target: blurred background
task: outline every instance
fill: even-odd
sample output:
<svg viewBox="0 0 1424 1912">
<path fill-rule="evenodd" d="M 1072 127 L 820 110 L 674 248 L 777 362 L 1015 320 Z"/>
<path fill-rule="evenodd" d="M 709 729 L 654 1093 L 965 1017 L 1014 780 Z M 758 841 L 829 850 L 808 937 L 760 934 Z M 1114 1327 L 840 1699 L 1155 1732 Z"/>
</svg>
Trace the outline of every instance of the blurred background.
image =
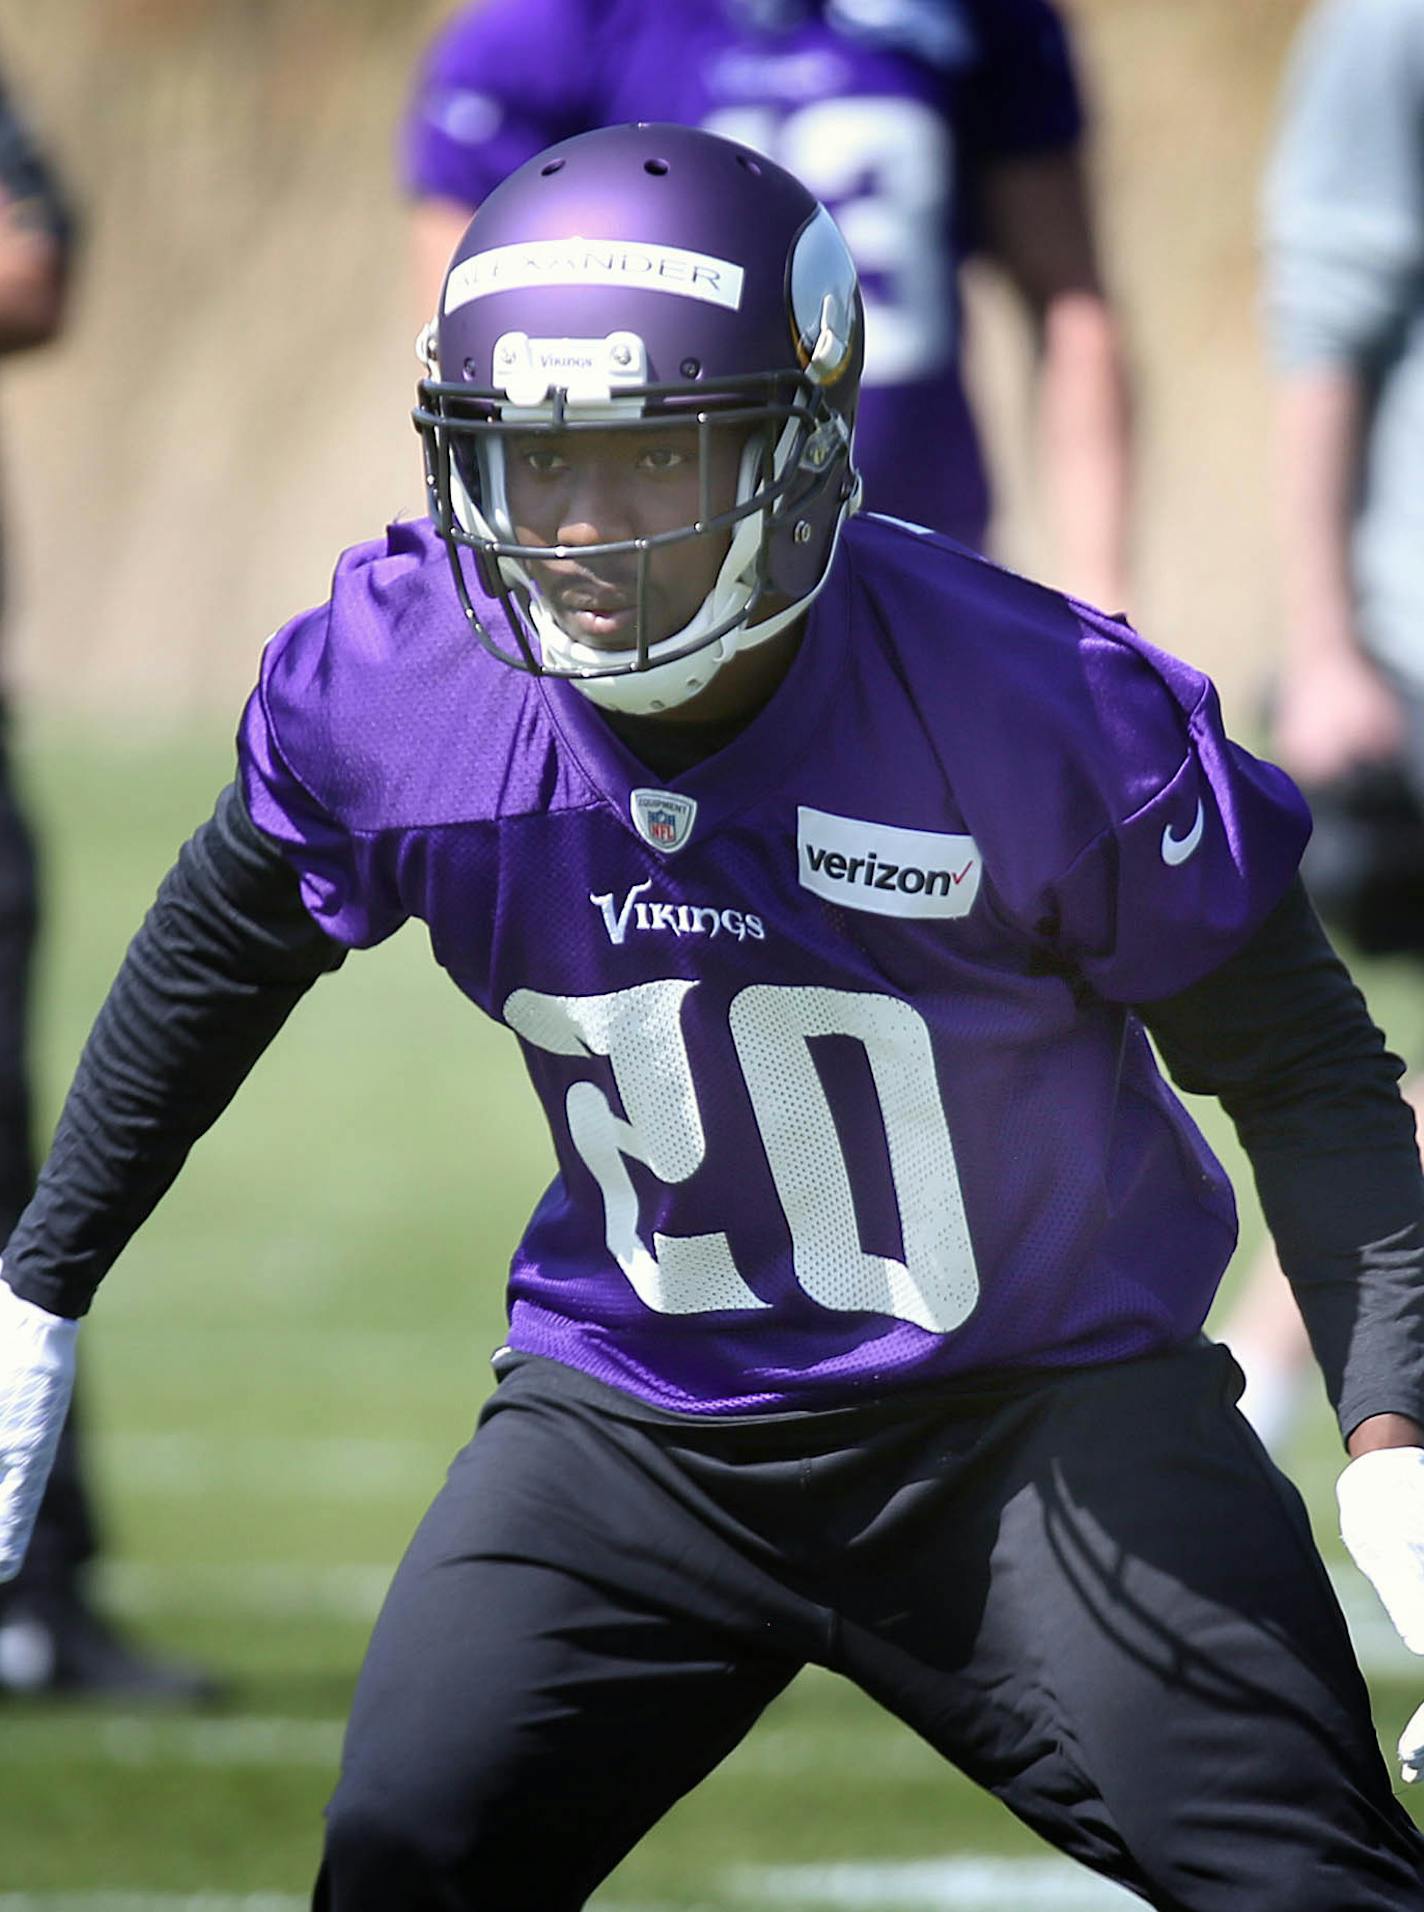
<svg viewBox="0 0 1424 1912">
<path fill-rule="evenodd" d="M 416 440 L 408 424 L 417 321 L 392 158 L 395 127 L 417 55 L 448 7 L 426 0 L 53 0 L 4 0 L 0 44 L 16 88 L 71 177 L 90 229 L 71 329 L 61 347 L 8 368 L 3 390 L 15 578 L 9 669 L 24 702 L 155 719 L 237 709 L 263 639 L 295 609 L 323 597 L 334 552 L 422 503 Z M 1254 308 L 1257 184 L 1286 46 L 1303 9 L 1297 0 L 1074 0 L 1070 7 L 1093 111 L 1106 260 L 1129 323 L 1139 390 L 1141 453 L 1138 624 L 1215 672 L 1228 698 L 1247 697 L 1273 622 L 1262 366 Z M 1000 549 L 1032 567 L 1037 543 L 1026 476 L 1018 315 L 981 279 L 975 364 L 1005 503 Z"/>
<path fill-rule="evenodd" d="M 0 0 L 0 60 L 78 199 L 87 231 L 69 328 L 58 346 L 5 364 L 0 385 L 8 601 L 4 672 L 16 703 L 19 766 L 47 855 L 38 1052 L 41 1133 L 47 1134 L 92 1013 L 153 887 L 230 772 L 232 732 L 266 635 L 296 609 L 322 599 L 337 551 L 424 507 L 411 405 L 417 311 L 391 151 L 412 68 L 445 0 Z M 217 1668 L 231 1684 L 227 1706 L 205 1717 L 0 1703 L 0 1912 L 295 1912 L 305 1901 L 351 1682 L 385 1578 L 485 1393 L 507 1254 L 549 1166 L 540 1124 L 510 1046 L 461 1007 L 412 929 L 313 994 L 126 1260 L 85 1335 L 93 1445 L 106 1532 L 101 1595 L 128 1628 Z M 1109 275 L 1128 323 L 1140 436 L 1133 621 L 1214 673 L 1236 730 L 1251 736 L 1279 620 L 1269 492 L 1268 395 L 1257 316 L 1257 188 L 1299 0 L 1072 0 L 1070 14 L 1096 126 L 1094 158 Z M 1127 1903 L 1060 1865 L 881 1715 L 825 1679 L 804 1679 L 706 1788 L 669 1818 L 599 1896 L 600 1912 L 761 1907 L 1104 1908 Z M 971 365 L 1001 499 L 997 549 L 1026 570 L 1045 567 L 1028 457 L 1027 341 L 1017 309 L 986 271 L 971 272 Z M 1340 1573 L 1389 1741 L 1419 1695 L 1370 1595 Z M 1283 1456 L 1302 1482 L 1333 1565 L 1330 1493 L 1339 1447 L 1321 1398 Z M 1413 972 L 1377 963 L 1366 972 L 1375 1011 L 1400 1046 L 1416 1041 Z M 1210 1110 L 1201 1117 L 1234 1169 L 1236 1151 Z M 1245 1248 L 1261 1234 L 1248 1191 L 1242 1200 Z"/>
</svg>

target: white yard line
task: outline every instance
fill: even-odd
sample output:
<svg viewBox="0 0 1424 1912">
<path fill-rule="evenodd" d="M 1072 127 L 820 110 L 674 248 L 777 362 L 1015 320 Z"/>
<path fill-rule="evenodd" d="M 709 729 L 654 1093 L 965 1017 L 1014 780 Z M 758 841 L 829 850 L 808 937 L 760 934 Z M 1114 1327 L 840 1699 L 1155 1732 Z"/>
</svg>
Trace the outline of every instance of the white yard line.
<svg viewBox="0 0 1424 1912">
<path fill-rule="evenodd" d="M 139 1491 L 185 1497 L 215 1491 L 244 1493 L 254 1498 L 322 1495 L 359 1501 L 377 1492 L 395 1490 L 434 1495 L 452 1455 L 425 1441 L 334 1436 L 297 1438 L 248 1436 L 237 1439 L 185 1433 L 113 1433 L 104 1437 L 105 1459 L 119 1481 Z"/>
<path fill-rule="evenodd" d="M 1126 1907 L 1142 1905 L 1140 1899 L 1075 1865 L 1059 1859 L 1009 1859 L 983 1855 L 899 1863 L 849 1863 L 821 1866 L 793 1866 L 740 1870 L 731 1876 L 732 1886 L 744 1903 L 763 1906 L 869 1909 L 873 1912 L 1032 1912 L 1036 1908 L 1051 1908 L 1053 1912 L 1125 1912 Z"/>
<path fill-rule="evenodd" d="M 116 1612 L 129 1617 L 199 1612 L 253 1619 L 346 1619 L 369 1622 L 376 1614 L 397 1562 L 350 1563 L 303 1566 L 287 1562 L 201 1563 L 167 1566 L 135 1561 L 101 1562 L 99 1580 L 102 1604 Z"/>
<path fill-rule="evenodd" d="M 87 1713 L 74 1717 L 34 1715 L 23 1720 L 25 1762 L 32 1765 L 95 1762 L 124 1766 L 170 1766 L 217 1768 L 304 1766 L 335 1769 L 340 1754 L 343 1720 L 244 1715 L 197 1718 L 126 1713 L 104 1718 Z M 863 1777 L 868 1757 L 882 1780 L 925 1770 L 935 1756 L 887 1715 L 882 1722 L 868 1721 L 852 1740 L 845 1736 L 818 1738 L 800 1728 L 768 1726 L 752 1736 L 736 1756 L 742 1773 L 768 1777 L 811 1774 L 837 1780 Z"/>
<path fill-rule="evenodd" d="M 942 1860 L 739 1869 L 726 1876 L 724 1905 L 843 1908 L 848 1912 L 1084 1912 L 1113 1912 L 1141 1902 L 1063 1860 L 1011 1859 L 975 1854 Z M 232 1895 L 93 1891 L 0 1894 L 0 1912 L 307 1912 L 307 1897 L 279 1893 Z M 675 1912 L 673 1907 L 596 1897 L 590 1912 Z"/>
<path fill-rule="evenodd" d="M 0 1893 L 0 1912 L 309 1912 L 311 1896 L 275 1893 L 239 1896 L 98 1890 L 75 1892 Z M 597 1898 L 590 1902 L 590 1912 L 686 1912 L 686 1908 L 659 1902 L 635 1902 Z"/>
<path fill-rule="evenodd" d="M 0 1912 L 308 1912 L 311 1896 L 271 1893 L 239 1896 L 96 1890 L 73 1892 L 0 1893 Z"/>
<path fill-rule="evenodd" d="M 22 1727 L 25 1764 L 79 1764 L 90 1760 L 130 1767 L 180 1766 L 185 1768 L 318 1767 L 335 1771 L 340 1756 L 342 1722 L 252 1715 L 204 1719 L 123 1714 L 99 1719 L 91 1713 L 76 1719 L 40 1716 L 26 1718 Z M 0 1895 L 0 1912 L 7 1912 L 8 1902 Z"/>
<path fill-rule="evenodd" d="M 105 1307 L 102 1327 L 106 1351 L 113 1348 L 115 1362 L 124 1363 L 132 1350 L 137 1351 L 136 1363 L 153 1359 L 154 1346 L 162 1346 L 166 1366 L 176 1362 L 190 1369 L 213 1365 L 212 1356 L 219 1343 L 226 1357 L 245 1347 L 257 1373 L 280 1335 L 284 1347 L 299 1352 L 320 1350 L 322 1360 L 336 1373 L 357 1371 L 366 1366 L 381 1373 L 436 1363 L 441 1374 L 457 1363 L 469 1375 L 471 1407 L 477 1407 L 494 1386 L 489 1357 L 497 1343 L 474 1335 L 472 1328 L 457 1320 L 448 1330 L 440 1325 L 358 1326 L 311 1316 L 285 1316 L 278 1325 L 252 1311 L 262 1294 L 251 1288 L 243 1294 L 246 1311 L 240 1319 L 205 1319 L 194 1313 L 179 1315 L 169 1303 L 133 1306 L 133 1288 L 115 1292 L 114 1303 Z M 273 1290 L 289 1298 L 291 1278 L 298 1274 L 312 1301 L 318 1276 L 302 1252 L 295 1253 L 289 1269 L 274 1277 Z"/>
<path fill-rule="evenodd" d="M 11 1893 L 0 1892 L 0 1912 L 309 1912 L 309 1894 L 263 1893 L 243 1896 L 100 1890 Z M 589 1912 L 686 1912 L 686 1909 L 659 1902 L 594 1899 Z"/>
</svg>

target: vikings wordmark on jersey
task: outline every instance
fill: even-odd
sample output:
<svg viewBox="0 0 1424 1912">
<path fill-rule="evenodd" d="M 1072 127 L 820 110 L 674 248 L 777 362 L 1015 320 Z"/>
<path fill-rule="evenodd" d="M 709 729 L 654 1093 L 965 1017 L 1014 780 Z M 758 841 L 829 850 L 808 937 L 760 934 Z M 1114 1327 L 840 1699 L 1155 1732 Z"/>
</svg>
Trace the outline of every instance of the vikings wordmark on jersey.
<svg viewBox="0 0 1424 1912">
<path fill-rule="evenodd" d="M 471 643 L 430 526 L 407 524 L 341 560 L 330 603 L 278 633 L 243 727 L 243 773 L 254 821 L 286 848 L 316 920 L 343 943 L 369 945 L 415 915 L 459 988 L 517 1034 L 552 1131 L 560 1169 L 513 1256 L 511 1344 L 565 1361 L 660 1406 L 711 1413 L 825 1405 L 965 1371 L 1102 1361 L 1179 1341 L 1198 1325 L 1233 1244 L 1235 1212 L 1225 1177 L 1159 1072 L 1129 1004 L 1178 991 L 1237 949 L 1291 879 L 1307 824 L 1288 781 L 1226 740 L 1206 680 L 1114 623 L 932 539 L 871 518 L 850 525 L 791 672 L 768 707 L 728 745 L 661 793 L 573 684 L 509 671 Z"/>
</svg>

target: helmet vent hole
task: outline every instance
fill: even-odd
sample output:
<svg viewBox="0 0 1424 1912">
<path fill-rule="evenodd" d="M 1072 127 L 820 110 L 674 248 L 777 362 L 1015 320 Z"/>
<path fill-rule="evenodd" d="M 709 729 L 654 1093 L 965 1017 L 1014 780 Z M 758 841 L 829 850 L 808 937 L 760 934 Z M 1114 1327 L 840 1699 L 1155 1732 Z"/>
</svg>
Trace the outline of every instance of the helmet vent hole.
<svg viewBox="0 0 1424 1912">
<path fill-rule="evenodd" d="M 749 154 L 737 153 L 737 160 L 743 169 L 756 176 L 760 175 L 762 169 L 758 161 Z"/>
<path fill-rule="evenodd" d="M 668 162 L 659 158 L 650 158 L 644 162 L 644 169 L 646 173 L 655 176 L 662 176 L 667 174 L 669 170 Z"/>
<path fill-rule="evenodd" d="M 563 168 L 566 162 L 561 157 L 550 161 L 541 168 L 541 176 L 547 177 L 557 173 Z"/>
</svg>

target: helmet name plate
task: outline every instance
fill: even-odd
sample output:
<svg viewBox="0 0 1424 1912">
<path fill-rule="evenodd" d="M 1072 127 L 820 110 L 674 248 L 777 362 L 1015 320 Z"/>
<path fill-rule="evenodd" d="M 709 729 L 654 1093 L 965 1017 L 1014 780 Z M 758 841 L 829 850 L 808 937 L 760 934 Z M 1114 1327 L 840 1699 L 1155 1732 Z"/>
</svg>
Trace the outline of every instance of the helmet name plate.
<svg viewBox="0 0 1424 1912">
<path fill-rule="evenodd" d="M 655 291 L 691 298 L 735 311 L 741 306 L 745 272 L 737 263 L 692 250 L 656 244 L 574 237 L 495 247 L 472 255 L 453 267 L 446 284 L 443 311 L 446 317 L 483 296 L 535 287 L 591 285 Z"/>
</svg>

